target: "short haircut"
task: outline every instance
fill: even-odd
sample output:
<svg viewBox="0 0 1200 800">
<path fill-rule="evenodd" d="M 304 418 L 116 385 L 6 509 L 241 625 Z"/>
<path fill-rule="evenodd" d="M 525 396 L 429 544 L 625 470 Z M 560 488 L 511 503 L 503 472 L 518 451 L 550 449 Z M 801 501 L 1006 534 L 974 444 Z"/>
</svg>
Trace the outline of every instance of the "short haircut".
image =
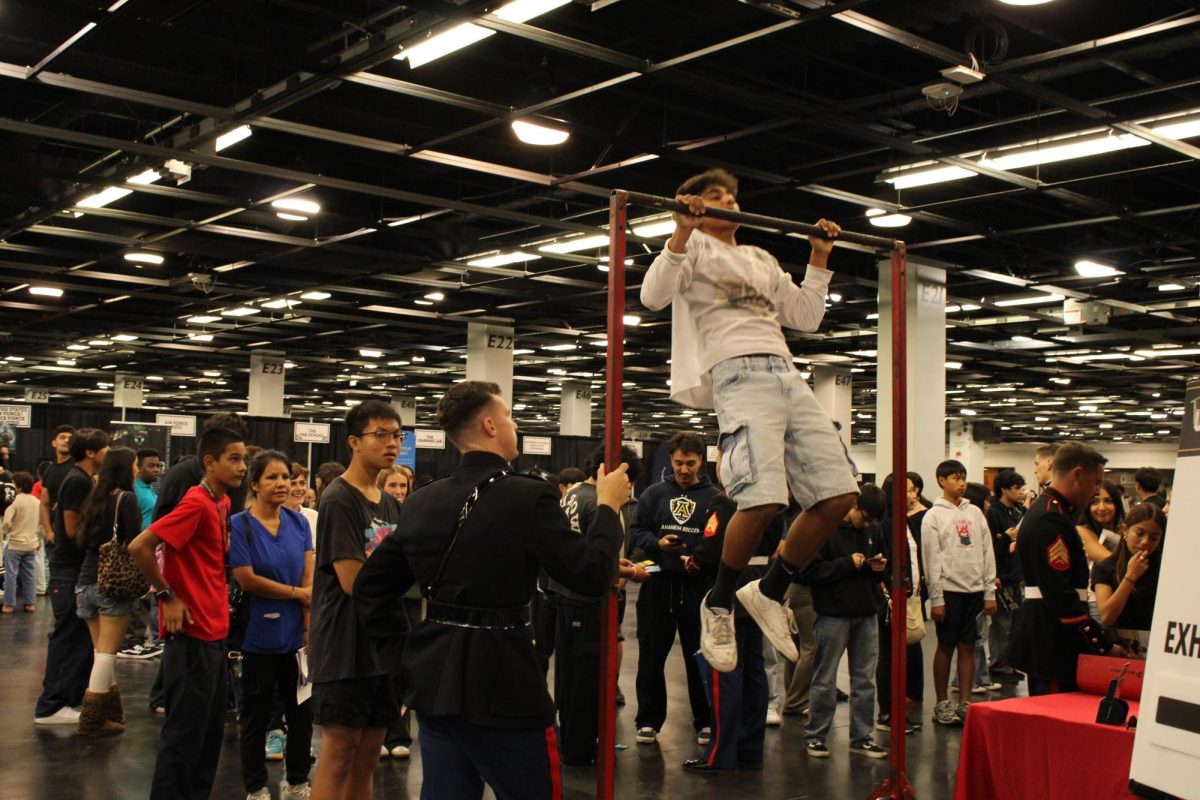
<svg viewBox="0 0 1200 800">
<path fill-rule="evenodd" d="M 676 190 L 676 195 L 700 195 L 708 186 L 715 185 L 723 187 L 736 197 L 738 190 L 738 180 L 734 175 L 722 168 L 712 168 L 685 180 Z"/>
<path fill-rule="evenodd" d="M 1050 458 L 1054 457 L 1058 449 L 1058 445 L 1044 445 L 1037 448 L 1035 455 L 1036 459 Z"/>
<path fill-rule="evenodd" d="M 216 413 L 208 417 L 203 424 L 203 430 L 210 430 L 216 428 L 224 428 L 232 430 L 238 433 L 240 437 L 240 441 L 245 441 L 249 435 L 249 431 L 245 422 L 238 414 L 222 412 L 223 413 Z"/>
<path fill-rule="evenodd" d="M 157 450 L 149 448 L 144 449 L 139 449 L 136 453 L 137 464 L 140 466 L 145 459 L 151 457 L 160 458 L 160 455 Z"/>
<path fill-rule="evenodd" d="M 706 454 L 706 447 L 702 438 L 697 434 L 690 432 L 680 432 L 673 435 L 668 441 L 668 453 L 672 454 L 677 451 L 681 451 L 685 453 L 692 453 L 704 458 Z"/>
<path fill-rule="evenodd" d="M 626 445 L 622 445 L 618 457 L 618 463 L 628 464 L 627 477 L 631 483 L 636 482 L 641 472 L 640 460 L 633 449 Z M 598 478 L 598 468 L 605 463 L 606 446 L 602 444 L 593 449 L 585 465 L 585 471 L 588 478 Z"/>
<path fill-rule="evenodd" d="M 244 442 L 244 437 L 240 432 L 230 427 L 214 427 L 203 431 L 200 437 L 197 452 L 197 456 L 203 465 L 205 457 L 210 456 L 215 460 L 219 460 L 221 456 L 230 444 Z"/>
<path fill-rule="evenodd" d="M 577 467 L 569 467 L 560 471 L 557 478 L 558 485 L 569 485 L 579 483 L 587 479 L 587 476 L 583 470 Z"/>
<path fill-rule="evenodd" d="M 976 506 L 982 512 L 985 508 L 986 502 L 990 496 L 990 492 L 983 483 L 969 482 L 965 489 L 964 496 L 971 504 Z"/>
<path fill-rule="evenodd" d="M 501 390 L 498 384 L 491 382 L 469 380 L 453 385 L 439 400 L 436 413 L 437 425 L 453 439 L 462 432 L 469 423 L 488 405 L 501 395 Z"/>
<path fill-rule="evenodd" d="M 306 478 L 309 474 L 309 470 L 307 466 L 299 462 L 292 462 L 290 466 L 292 478 Z"/>
<path fill-rule="evenodd" d="M 1058 476 L 1065 476 L 1079 466 L 1089 472 L 1102 467 L 1107 463 L 1107 458 L 1090 446 L 1082 443 L 1072 442 L 1059 447 L 1053 457 L 1053 475 Z"/>
<path fill-rule="evenodd" d="M 393 421 L 398 425 L 402 424 L 398 410 L 388 402 L 375 399 L 369 399 L 349 409 L 345 417 L 345 427 L 347 435 L 356 436 L 361 436 L 371 420 L 380 419 Z"/>
<path fill-rule="evenodd" d="M 31 493 L 35 482 L 33 477 L 30 473 L 23 471 L 13 473 L 12 481 L 19 491 L 26 494 Z M 16 580 L 15 573 L 10 579 Z"/>
<path fill-rule="evenodd" d="M 104 431 L 94 428 L 80 428 L 73 433 L 69 446 L 71 458 L 77 461 L 87 458 L 87 451 L 97 452 L 109 446 L 110 442 L 109 437 Z"/>
<path fill-rule="evenodd" d="M 876 484 L 865 483 L 860 488 L 856 501 L 857 508 L 873 522 L 881 522 L 884 518 L 887 501 L 884 492 Z"/>
<path fill-rule="evenodd" d="M 993 483 L 993 488 L 994 494 L 998 497 L 1005 491 L 1012 488 L 1025 486 L 1026 482 L 1023 476 L 1011 469 L 1003 469 L 995 477 Z"/>
<path fill-rule="evenodd" d="M 320 479 L 322 484 L 322 489 L 327 488 L 331 482 L 341 475 L 346 471 L 346 467 L 339 462 L 333 461 L 323 463 L 317 468 L 316 478 Z"/>
<path fill-rule="evenodd" d="M 1162 478 L 1157 469 L 1150 467 L 1144 467 L 1137 470 L 1134 475 L 1134 481 L 1143 491 L 1151 493 L 1156 493 L 1162 485 Z"/>
<path fill-rule="evenodd" d="M 54 430 L 54 438 L 55 438 L 64 433 L 73 434 L 77 431 L 73 426 L 65 424 L 57 426 Z"/>
<path fill-rule="evenodd" d="M 257 452 L 250 463 L 248 470 L 248 485 L 260 480 L 267 467 L 273 462 L 279 462 L 288 470 L 289 478 L 291 474 L 291 463 L 289 457 L 281 451 L 268 449 Z"/>
<path fill-rule="evenodd" d="M 962 475 L 965 477 L 967 473 L 965 466 L 959 461 L 954 459 L 950 459 L 942 462 L 937 466 L 935 474 L 937 479 L 944 479 L 956 475 Z"/>
</svg>

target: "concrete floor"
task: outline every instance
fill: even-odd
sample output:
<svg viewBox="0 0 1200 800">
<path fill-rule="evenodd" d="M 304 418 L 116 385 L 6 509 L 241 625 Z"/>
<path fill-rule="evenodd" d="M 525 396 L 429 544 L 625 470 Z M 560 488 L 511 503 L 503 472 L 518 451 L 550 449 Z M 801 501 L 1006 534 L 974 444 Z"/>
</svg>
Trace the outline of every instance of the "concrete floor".
<svg viewBox="0 0 1200 800">
<path fill-rule="evenodd" d="M 147 709 L 147 696 L 156 668 L 156 661 L 117 660 L 117 672 L 129 719 L 125 734 L 101 741 L 79 738 L 71 726 L 34 726 L 32 716 L 33 703 L 40 692 L 45 659 L 45 642 L 52 620 L 49 604 L 40 597 L 37 612 L 0 617 L 0 764 L 0 798 L 7 800 L 121 800 L 146 797 L 154 762 L 157 733 L 162 720 Z M 887 761 L 874 761 L 847 754 L 847 706 L 840 703 L 830 740 L 831 758 L 818 761 L 807 756 L 803 747 L 803 717 L 786 717 L 784 726 L 766 731 L 766 770 L 705 777 L 684 772 L 680 762 L 700 754 L 691 730 L 682 660 L 676 648 L 668 664 L 669 718 L 657 746 L 635 745 L 633 720 L 636 703 L 633 688 L 638 646 L 634 637 L 634 603 L 631 597 L 625 627 L 629 637 L 620 683 L 630 702 L 617 713 L 617 740 L 630 746 L 616 755 L 616 798 L 688 798 L 692 800 L 754 798 L 781 800 L 788 798 L 865 798 L 888 772 Z M 925 727 L 908 738 L 909 777 L 918 799 L 937 800 L 952 798 L 961 731 L 931 725 L 932 691 L 927 678 L 926 701 L 920 712 Z M 411 761 L 382 760 L 376 773 L 375 798 L 418 798 L 421 779 L 419 740 Z M 213 797 L 226 800 L 245 797 L 240 781 L 236 723 L 230 718 Z M 595 797 L 594 769 L 570 766 L 564 770 L 565 797 L 574 800 Z M 283 774 L 281 765 L 271 765 L 272 792 Z M 930 665 L 932 643 L 926 640 L 926 669 Z M 1011 696 L 1014 689 L 1006 686 L 1004 696 Z M 840 686 L 849 686 L 843 674 Z M 986 696 L 998 700 L 1000 692 Z"/>
</svg>

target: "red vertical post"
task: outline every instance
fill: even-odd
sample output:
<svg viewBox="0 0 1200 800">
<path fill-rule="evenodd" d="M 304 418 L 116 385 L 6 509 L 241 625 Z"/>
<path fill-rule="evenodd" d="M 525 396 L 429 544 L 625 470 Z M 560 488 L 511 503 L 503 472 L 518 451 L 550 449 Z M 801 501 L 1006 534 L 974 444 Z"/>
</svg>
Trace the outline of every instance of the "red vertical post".
<svg viewBox="0 0 1200 800">
<path fill-rule="evenodd" d="M 905 243 L 896 241 L 891 258 L 892 308 L 891 322 L 892 393 L 892 514 L 891 523 L 892 577 L 891 586 L 892 696 L 891 700 L 890 773 L 870 797 L 906 800 L 913 798 L 914 794 L 905 773 L 906 759 L 905 747 L 907 618 L 906 611 L 906 581 L 909 559 L 907 532 L 907 265 Z"/>
<path fill-rule="evenodd" d="M 605 421 L 605 461 L 607 471 L 619 465 L 622 437 L 622 396 L 624 331 L 626 231 L 628 195 L 622 191 L 614 191 L 610 197 L 608 298 Z M 597 799 L 612 800 L 614 791 L 616 694 L 617 678 L 617 598 L 611 591 L 605 600 L 601 615 L 599 722 L 597 753 Z"/>
</svg>

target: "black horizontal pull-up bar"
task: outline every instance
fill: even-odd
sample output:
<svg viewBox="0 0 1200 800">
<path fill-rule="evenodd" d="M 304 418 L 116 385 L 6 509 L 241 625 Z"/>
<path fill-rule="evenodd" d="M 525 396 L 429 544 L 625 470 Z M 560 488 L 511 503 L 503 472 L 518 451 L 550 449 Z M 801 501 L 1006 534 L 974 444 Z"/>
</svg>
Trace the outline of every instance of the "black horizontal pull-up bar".
<svg viewBox="0 0 1200 800">
<path fill-rule="evenodd" d="M 773 231 L 823 236 L 825 231 L 816 225 L 780 218 L 729 210 L 714 206 L 707 206 L 703 215 L 723 220 L 740 223 L 752 227 Z M 677 199 L 624 190 L 614 190 L 614 194 L 619 192 L 625 195 L 630 205 L 646 206 L 662 210 L 690 214 L 689 207 Z M 888 251 L 895 249 L 901 241 L 895 239 L 843 230 L 838 236 L 838 240 Z"/>
</svg>

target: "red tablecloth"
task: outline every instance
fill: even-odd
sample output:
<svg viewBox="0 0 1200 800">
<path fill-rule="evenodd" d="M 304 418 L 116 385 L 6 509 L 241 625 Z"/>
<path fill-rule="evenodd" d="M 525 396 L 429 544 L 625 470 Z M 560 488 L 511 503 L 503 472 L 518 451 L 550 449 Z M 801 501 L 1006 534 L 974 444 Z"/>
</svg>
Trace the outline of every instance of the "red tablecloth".
<svg viewBox="0 0 1200 800">
<path fill-rule="evenodd" d="M 1069 693 L 971 704 L 963 734 L 955 791 L 955 800 L 1077 800 L 1084 798 L 1111 800 L 1135 797 L 1127 791 L 1134 737 L 1134 733 L 1119 727 L 1095 724 L 1099 696 L 1079 693 Z M 1131 716 L 1138 714 L 1138 702 L 1129 700 Z"/>
</svg>

